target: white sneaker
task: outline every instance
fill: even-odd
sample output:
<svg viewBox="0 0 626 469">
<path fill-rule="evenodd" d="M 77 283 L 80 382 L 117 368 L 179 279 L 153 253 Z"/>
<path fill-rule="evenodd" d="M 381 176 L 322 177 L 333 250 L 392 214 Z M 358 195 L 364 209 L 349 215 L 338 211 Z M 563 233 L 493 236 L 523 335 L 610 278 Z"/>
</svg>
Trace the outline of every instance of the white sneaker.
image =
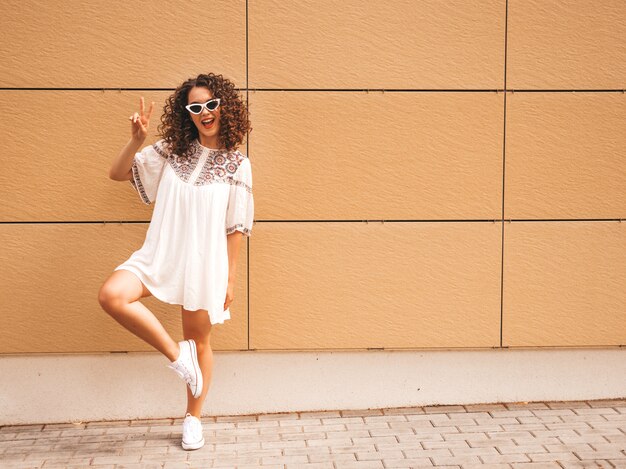
<svg viewBox="0 0 626 469">
<path fill-rule="evenodd" d="M 201 395 L 203 387 L 203 379 L 201 370 L 198 363 L 196 345 L 194 339 L 190 339 L 179 342 L 180 350 L 179 358 L 167 366 L 175 371 L 188 385 L 194 397 L 197 398 Z"/>
<path fill-rule="evenodd" d="M 201 448 L 205 442 L 203 435 L 203 429 L 201 420 L 187 412 L 183 424 L 182 447 L 186 450 L 192 450 Z"/>
</svg>

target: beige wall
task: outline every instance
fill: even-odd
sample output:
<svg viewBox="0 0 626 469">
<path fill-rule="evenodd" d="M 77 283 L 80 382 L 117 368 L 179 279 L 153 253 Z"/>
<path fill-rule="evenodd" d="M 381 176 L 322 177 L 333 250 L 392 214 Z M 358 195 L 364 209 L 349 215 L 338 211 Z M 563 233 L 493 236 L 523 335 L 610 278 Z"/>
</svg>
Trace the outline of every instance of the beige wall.
<svg viewBox="0 0 626 469">
<path fill-rule="evenodd" d="M 418 0 L 356 1 L 207 0 L 200 2 L 52 2 L 20 0 L 0 3 L 0 127 L 4 148 L 0 185 L 0 353 L 123 351 L 152 350 L 102 312 L 96 297 L 100 283 L 143 242 L 153 206 L 144 206 L 129 184 L 107 179 L 108 166 L 129 137 L 128 115 L 136 110 L 140 94 L 161 106 L 172 89 L 185 78 L 212 71 L 232 79 L 249 101 L 253 128 L 243 149 L 253 163 L 256 212 L 252 237 L 243 243 L 232 319 L 212 331 L 214 350 L 299 350 L 312 349 L 614 346 L 626 344 L 626 97 L 626 4 L 621 0 L 548 2 L 525 0 L 438 1 Z M 181 339 L 180 308 L 144 299 L 176 339 Z"/>
</svg>

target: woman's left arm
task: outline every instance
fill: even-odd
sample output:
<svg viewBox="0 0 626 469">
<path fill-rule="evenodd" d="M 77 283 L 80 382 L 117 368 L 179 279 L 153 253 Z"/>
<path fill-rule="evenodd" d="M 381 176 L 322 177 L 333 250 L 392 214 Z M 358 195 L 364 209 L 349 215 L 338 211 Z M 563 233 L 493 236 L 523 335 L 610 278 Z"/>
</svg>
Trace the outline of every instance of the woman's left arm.
<svg viewBox="0 0 626 469">
<path fill-rule="evenodd" d="M 227 245 L 229 269 L 228 276 L 228 285 L 226 297 L 224 305 L 224 310 L 226 310 L 232 302 L 234 298 L 234 287 L 236 276 L 236 269 L 243 233 L 240 231 L 235 231 L 227 236 Z"/>
</svg>

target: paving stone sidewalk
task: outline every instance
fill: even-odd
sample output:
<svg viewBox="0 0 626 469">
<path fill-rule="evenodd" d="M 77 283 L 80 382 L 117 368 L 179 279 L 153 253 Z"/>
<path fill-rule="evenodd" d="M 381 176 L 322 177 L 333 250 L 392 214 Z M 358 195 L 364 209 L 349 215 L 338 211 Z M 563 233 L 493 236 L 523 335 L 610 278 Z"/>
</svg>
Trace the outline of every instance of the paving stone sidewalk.
<svg viewBox="0 0 626 469">
<path fill-rule="evenodd" d="M 390 468 L 626 468 L 626 399 L 597 401 L 520 403 L 456 406 L 434 406 L 353 411 L 303 412 L 238 416 L 202 417 L 206 445 L 198 450 L 186 451 L 181 448 L 182 418 L 172 419 L 28 425 L 0 427 L 0 468 L 8 468 L 178 468 L 345 469 Z"/>
</svg>

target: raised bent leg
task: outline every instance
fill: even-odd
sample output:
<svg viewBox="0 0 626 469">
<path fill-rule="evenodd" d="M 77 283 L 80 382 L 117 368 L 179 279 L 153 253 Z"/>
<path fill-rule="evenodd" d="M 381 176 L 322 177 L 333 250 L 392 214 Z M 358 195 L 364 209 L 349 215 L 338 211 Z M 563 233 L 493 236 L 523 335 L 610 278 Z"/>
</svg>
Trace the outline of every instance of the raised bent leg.
<svg viewBox="0 0 626 469">
<path fill-rule="evenodd" d="M 135 274 L 127 270 L 116 270 L 112 274 L 99 289 L 98 300 L 103 310 L 124 327 L 162 353 L 171 361 L 177 360 L 179 352 L 179 344 L 174 341 L 151 311 L 138 300 L 151 295 L 145 286 Z"/>
<path fill-rule="evenodd" d="M 202 407 L 208 393 L 211 378 L 213 361 L 213 355 L 210 343 L 211 324 L 207 310 L 188 311 L 181 307 L 184 339 L 192 339 L 196 342 L 197 348 L 199 365 L 201 369 L 203 378 L 203 388 L 202 393 L 196 400 L 187 386 L 187 411 L 200 419 Z"/>
</svg>

